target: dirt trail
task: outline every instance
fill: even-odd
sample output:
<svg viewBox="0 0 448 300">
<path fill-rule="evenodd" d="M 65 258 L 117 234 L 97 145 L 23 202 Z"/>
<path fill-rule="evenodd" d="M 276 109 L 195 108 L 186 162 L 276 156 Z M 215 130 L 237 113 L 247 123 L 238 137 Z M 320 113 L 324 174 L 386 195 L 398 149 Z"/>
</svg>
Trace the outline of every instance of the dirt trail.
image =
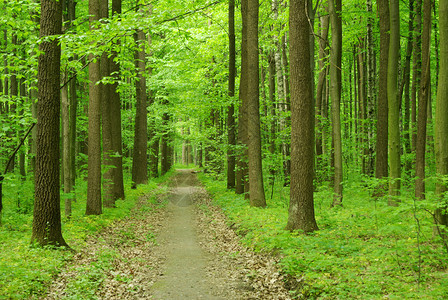
<svg viewBox="0 0 448 300">
<path fill-rule="evenodd" d="M 206 267 L 208 258 L 206 253 L 201 249 L 195 227 L 196 227 L 193 205 L 195 193 L 198 193 L 198 184 L 193 180 L 193 176 L 189 170 L 180 170 L 178 175 L 174 179 L 170 190 L 169 201 L 167 209 L 170 214 L 170 219 L 165 230 L 159 235 L 159 241 L 163 246 L 163 251 L 167 257 L 164 270 L 163 275 L 152 287 L 155 299 L 225 299 L 213 296 L 213 286 L 208 280 L 206 272 Z"/>
<path fill-rule="evenodd" d="M 242 245 L 234 231 L 227 226 L 227 221 L 221 210 L 212 204 L 206 191 L 201 187 L 195 174 L 190 170 L 179 170 L 170 180 L 168 193 L 159 196 L 159 202 L 167 205 L 147 205 L 144 196 L 131 216 L 102 231 L 99 235 L 89 239 L 86 246 L 79 252 L 53 282 L 45 299 L 165 299 L 170 300 L 185 299 L 290 299 L 290 295 L 285 288 L 284 279 L 277 269 L 273 258 L 265 255 L 257 254 Z M 97 263 L 112 254 L 114 260 L 105 267 Z"/>
</svg>

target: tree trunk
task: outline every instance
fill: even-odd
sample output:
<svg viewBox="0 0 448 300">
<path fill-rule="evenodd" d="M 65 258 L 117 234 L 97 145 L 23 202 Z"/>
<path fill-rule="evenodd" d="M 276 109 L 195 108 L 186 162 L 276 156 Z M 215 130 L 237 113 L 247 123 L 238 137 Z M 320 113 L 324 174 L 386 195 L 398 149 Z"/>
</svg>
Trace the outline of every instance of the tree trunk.
<svg viewBox="0 0 448 300">
<path fill-rule="evenodd" d="M 291 0 L 290 5 L 290 61 L 291 83 L 291 119 L 292 123 L 291 132 L 291 185 L 290 200 L 288 222 L 286 228 L 288 230 L 300 230 L 305 233 L 311 232 L 318 229 L 314 212 L 313 189 L 314 133 L 314 105 L 312 87 L 312 73 L 310 67 L 310 59 L 309 26 L 306 11 L 303 9 L 306 1 L 310 5 L 310 1 L 306 0 Z"/>
<path fill-rule="evenodd" d="M 332 132 L 334 147 L 334 193 L 333 206 L 338 205 L 342 205 L 343 191 L 343 185 L 342 187 L 343 177 L 342 150 L 341 129 L 340 112 L 341 90 L 342 85 L 341 76 L 342 39 L 341 0 L 329 0 L 329 11 L 330 15 L 332 39 L 330 57 L 330 95 L 332 106 Z"/>
<path fill-rule="evenodd" d="M 388 54 L 389 50 L 389 33 L 390 25 L 388 0 L 378 0 L 377 5 L 380 22 L 380 38 L 379 79 L 379 86 L 377 106 L 377 127 L 376 150 L 376 178 L 380 179 L 388 177 L 388 109 L 387 86 Z M 378 197 L 383 194 L 384 187 L 380 186 L 377 192 Z"/>
<path fill-rule="evenodd" d="M 132 169 L 132 176 L 133 188 L 138 184 L 146 184 L 148 180 L 147 169 L 147 143 L 148 139 L 147 128 L 147 104 L 146 81 L 146 77 L 144 77 L 146 67 L 145 62 L 145 51 L 144 49 L 145 35 L 143 31 L 139 30 L 134 36 L 135 41 L 140 49 L 135 52 L 135 63 L 137 72 L 136 85 L 136 107 L 135 128 L 134 145 Z"/>
<path fill-rule="evenodd" d="M 43 53 L 39 56 L 38 69 L 38 98 L 37 145 L 35 179 L 35 196 L 33 218 L 33 224 L 31 241 L 43 245 L 67 246 L 61 231 L 59 165 L 59 144 L 60 134 L 59 130 L 60 104 L 60 61 L 61 49 L 57 39 L 45 41 L 45 37 L 60 34 L 62 29 L 62 17 L 61 2 L 50 0 L 41 0 L 40 37 L 44 39 L 38 48 Z"/>
<path fill-rule="evenodd" d="M 417 132 L 416 128 L 417 122 L 417 102 L 418 94 L 420 89 L 421 73 L 421 39 L 422 5 L 422 0 L 415 0 L 414 29 L 415 35 L 414 33 L 413 48 L 414 52 L 413 63 L 413 69 L 411 95 L 411 124 L 412 142 L 411 146 L 412 148 L 412 152 L 416 152 L 417 136 Z"/>
<path fill-rule="evenodd" d="M 373 140 L 374 138 L 373 121 L 375 117 L 375 101 L 376 103 L 375 94 L 376 82 L 375 61 L 376 57 L 375 50 L 375 46 L 373 34 L 374 19 L 372 16 L 372 0 L 367 0 L 367 11 L 369 16 L 367 26 L 367 38 L 366 42 L 367 52 L 367 119 L 366 125 L 367 127 L 367 156 L 366 173 L 368 176 L 372 176 L 374 172 L 374 142 Z"/>
<path fill-rule="evenodd" d="M 248 70 L 247 79 L 247 104 L 248 122 L 248 144 L 249 188 L 249 197 L 251 206 L 260 207 L 266 207 L 264 188 L 262 167 L 261 146 L 260 117 L 259 112 L 259 62 L 258 39 L 258 22 L 259 0 L 248 0 L 247 13 L 248 17 L 247 28 L 247 66 Z"/>
<path fill-rule="evenodd" d="M 93 62 L 93 58 L 92 54 L 90 57 L 89 72 L 89 95 L 88 118 L 88 184 L 86 210 L 86 215 L 98 215 L 102 213 L 101 176 L 101 93 L 100 86 L 96 83 L 101 79 L 100 66 L 99 61 Z M 99 20 L 100 8 L 100 0 L 89 0 L 89 16 L 91 30 L 95 30 L 94 23 Z"/>
<path fill-rule="evenodd" d="M 448 0 L 439 0 L 439 21 L 440 43 L 440 66 L 436 105 L 435 116 L 435 144 L 436 164 L 437 176 L 439 176 L 436 187 L 436 194 L 438 195 L 439 199 L 438 207 L 435 212 L 435 220 L 437 224 L 448 226 L 448 218 L 447 207 L 448 205 L 444 196 L 448 188 L 446 181 L 441 177 L 448 175 L 448 94 Z M 446 228 L 442 231 L 442 235 L 446 237 L 447 232 Z"/>
<path fill-rule="evenodd" d="M 403 73 L 403 78 L 402 83 L 400 89 L 400 98 L 402 94 L 404 97 L 404 109 L 403 129 L 404 151 L 406 154 L 410 154 L 412 151 L 411 146 L 410 133 L 412 129 L 411 122 L 411 110 L 410 87 L 410 72 L 411 60 L 413 49 L 413 36 L 414 6 L 414 0 L 409 0 L 409 10 L 408 32 L 408 36 L 406 50 L 406 54 Z M 410 159 L 406 160 L 404 167 L 405 172 L 409 172 L 412 167 L 412 161 Z"/>
<path fill-rule="evenodd" d="M 425 164 L 427 129 L 427 116 L 428 106 L 431 88 L 430 85 L 430 56 L 431 16 L 431 0 L 424 0 L 423 5 L 423 18 L 422 49 L 422 67 L 421 82 L 418 103 L 418 115 L 417 134 L 415 176 L 416 174 L 415 189 L 415 197 L 418 199 L 424 199 L 425 187 Z"/>
<path fill-rule="evenodd" d="M 72 174 L 70 166 L 71 151 L 70 142 L 70 111 L 69 94 L 68 85 L 64 85 L 61 91 L 61 106 L 62 138 L 63 142 L 62 143 L 63 147 L 62 151 L 63 185 L 63 189 L 65 196 L 65 215 L 67 218 L 71 218 L 72 208 L 71 206 L 72 202 L 72 198 L 68 194 L 72 192 Z M 63 72 L 62 80 L 63 84 L 67 79 L 68 72 Z"/>
<path fill-rule="evenodd" d="M 229 62 L 228 93 L 231 103 L 228 107 L 227 116 L 228 140 L 227 163 L 227 188 L 231 189 L 235 188 L 235 156 L 234 149 L 236 144 L 235 127 L 235 120 L 234 115 L 235 111 L 234 106 L 235 85 L 236 67 L 235 65 L 236 61 L 235 36 L 235 0 L 229 0 L 229 10 L 228 14 L 229 30 Z"/>
<path fill-rule="evenodd" d="M 390 0 L 390 38 L 388 62 L 387 87 L 388 103 L 388 123 L 389 145 L 390 182 L 389 185 L 389 205 L 396 206 L 399 201 L 396 197 L 400 195 L 401 177 L 400 146 L 399 115 L 398 86 L 398 76 L 400 40 L 399 0 Z"/>
<path fill-rule="evenodd" d="M 328 44 L 329 16 L 328 15 L 320 17 L 321 28 L 319 43 L 319 62 L 318 60 L 319 71 L 316 95 L 316 118 L 315 122 L 316 126 L 316 136 L 315 140 L 316 146 L 316 170 L 322 170 L 324 166 L 323 165 L 322 157 L 323 151 L 323 143 L 325 142 L 323 139 L 324 123 L 322 119 L 323 117 L 323 105 L 325 94 L 325 90 L 327 79 L 326 67 L 327 61 L 327 54 L 326 48 Z"/>
<path fill-rule="evenodd" d="M 238 129 L 237 142 L 240 148 L 238 155 L 237 165 L 235 194 L 241 194 L 249 192 L 247 177 L 247 135 L 248 128 L 247 105 L 247 76 L 248 70 L 247 59 L 247 40 L 248 36 L 247 34 L 248 20 L 247 12 L 248 0 L 242 0 L 241 3 L 242 27 L 241 56 L 241 69 L 239 93 L 240 102 L 238 120 Z"/>
</svg>

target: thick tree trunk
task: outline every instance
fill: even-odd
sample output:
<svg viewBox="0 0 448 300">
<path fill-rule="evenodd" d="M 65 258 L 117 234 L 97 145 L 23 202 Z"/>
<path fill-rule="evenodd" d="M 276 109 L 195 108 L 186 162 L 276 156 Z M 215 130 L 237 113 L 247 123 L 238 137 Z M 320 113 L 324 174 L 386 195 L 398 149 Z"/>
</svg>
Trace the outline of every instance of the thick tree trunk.
<svg viewBox="0 0 448 300">
<path fill-rule="evenodd" d="M 146 77 L 144 77 L 146 67 L 145 60 L 145 51 L 143 45 L 145 41 L 145 36 L 144 32 L 139 30 L 134 36 L 135 42 L 141 48 L 135 52 L 135 63 L 138 74 L 136 80 L 136 107 L 135 128 L 134 145 L 132 169 L 132 176 L 133 188 L 138 184 L 144 184 L 148 182 L 147 165 L 147 143 L 148 139 L 147 128 L 147 105 L 148 103 L 146 89 Z"/>
<path fill-rule="evenodd" d="M 259 62 L 258 39 L 258 20 L 259 4 L 258 0 L 248 0 L 247 12 L 248 16 L 247 29 L 247 66 L 248 70 L 247 79 L 247 91 L 248 133 L 249 189 L 249 197 L 251 206 L 260 207 L 266 207 L 266 202 L 265 197 L 262 167 L 261 146 L 260 118 L 259 111 Z"/>
<path fill-rule="evenodd" d="M 334 193 L 333 206 L 342 204 L 343 192 L 343 185 L 342 187 L 343 177 L 342 148 L 340 112 L 341 90 L 342 85 L 341 76 L 342 39 L 342 29 L 341 8 L 342 10 L 341 0 L 329 0 L 329 11 L 330 15 L 332 39 L 330 57 L 330 95 L 332 106 L 332 134 L 334 146 Z"/>
<path fill-rule="evenodd" d="M 311 232 L 318 229 L 314 214 L 313 189 L 314 131 L 314 105 L 312 87 L 312 73 L 310 67 L 310 61 L 309 26 L 306 11 L 303 9 L 306 1 L 311 5 L 310 0 L 291 0 L 290 5 L 290 59 L 291 81 L 291 119 L 292 123 L 291 132 L 291 189 L 288 222 L 286 228 L 288 230 L 300 230 L 305 233 Z"/>
<path fill-rule="evenodd" d="M 101 93 L 100 86 L 96 83 L 101 79 L 100 66 L 99 61 L 93 62 L 93 57 L 91 54 L 89 68 L 89 95 L 88 118 L 88 184 L 86 210 L 86 215 L 98 215 L 102 213 L 101 174 Z M 91 30 L 95 30 L 93 23 L 99 19 L 100 9 L 100 0 L 89 0 L 89 11 L 91 26 Z"/>
<path fill-rule="evenodd" d="M 418 199 L 424 199 L 425 187 L 425 162 L 427 135 L 427 118 L 428 106 L 431 88 L 430 85 L 430 73 L 431 75 L 430 63 L 431 21 L 431 0 L 424 0 L 423 7 L 423 21 L 424 19 L 422 38 L 422 67 L 421 82 L 418 103 L 418 116 L 417 133 L 416 156 L 416 162 L 415 169 L 416 167 L 415 196 Z"/>
<path fill-rule="evenodd" d="M 60 61 L 61 49 L 57 39 L 54 39 L 40 43 L 39 49 L 43 54 L 39 56 L 38 69 L 38 98 L 37 145 L 35 179 L 35 196 L 33 216 L 33 224 L 31 241 L 43 245 L 67 246 L 61 231 L 59 165 L 59 144 L 60 134 L 59 130 L 60 104 Z M 62 27 L 62 19 L 61 2 L 52 0 L 41 0 L 40 37 L 53 36 L 61 33 Z"/>
<path fill-rule="evenodd" d="M 390 0 L 390 38 L 388 62 L 387 87 L 388 103 L 388 123 L 389 145 L 389 165 L 390 169 L 389 196 L 389 205 L 397 205 L 398 201 L 397 197 L 400 193 L 401 179 L 400 143 L 399 118 L 398 84 L 398 70 L 400 42 L 400 30 L 399 7 L 399 0 Z"/>
</svg>

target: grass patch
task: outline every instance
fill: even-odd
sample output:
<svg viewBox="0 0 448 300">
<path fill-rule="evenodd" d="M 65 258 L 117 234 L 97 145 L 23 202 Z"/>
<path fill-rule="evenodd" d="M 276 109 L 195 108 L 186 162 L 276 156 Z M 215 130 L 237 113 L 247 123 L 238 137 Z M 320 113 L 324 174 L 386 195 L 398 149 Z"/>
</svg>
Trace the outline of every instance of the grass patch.
<svg viewBox="0 0 448 300">
<path fill-rule="evenodd" d="M 284 230 L 288 218 L 287 206 L 289 190 L 280 186 L 275 187 L 272 199 L 268 199 L 268 206 L 264 209 L 250 207 L 244 197 L 226 189 L 225 182 L 209 178 L 201 173 L 200 178 L 212 196 L 216 204 L 222 207 L 231 224 L 243 238 L 243 242 L 257 251 L 268 251 L 281 256 L 280 265 L 283 272 L 295 278 L 299 283 L 292 292 L 295 297 L 310 299 L 376 299 L 386 297 L 392 299 L 448 299 L 448 256 L 439 238 L 434 236 L 431 216 L 426 211 L 430 201 L 415 204 L 410 196 L 405 194 L 399 207 L 388 207 L 386 199 L 373 200 L 369 195 L 369 189 L 360 184 L 354 184 L 345 187 L 344 200 L 344 207 L 330 208 L 332 197 L 331 191 L 325 187 L 315 193 L 315 203 L 316 217 L 320 230 L 310 235 L 304 235 Z"/>
<path fill-rule="evenodd" d="M 43 295 L 52 279 L 74 255 L 72 252 L 46 247 L 37 247 L 30 244 L 32 225 L 32 212 L 34 188 L 31 180 L 24 182 L 10 176 L 3 186 L 4 197 L 3 224 L 0 228 L 0 289 L 0 299 L 21 299 L 26 298 L 37 299 Z M 140 185 L 135 189 L 130 189 L 130 178 L 125 179 L 125 189 L 126 199 L 117 201 L 116 208 L 104 208 L 101 216 L 85 216 L 87 183 L 79 179 L 76 191 L 77 201 L 72 204 L 72 217 L 68 219 L 62 216 L 62 230 L 65 240 L 74 250 L 81 249 L 86 243 L 87 237 L 99 232 L 103 228 L 110 225 L 115 221 L 128 216 L 141 196 L 149 194 L 158 188 L 157 184 L 171 176 L 172 171 L 161 178 L 152 181 L 147 185 Z M 99 253 L 99 257 L 96 263 L 85 267 L 85 271 L 70 283 L 72 295 L 67 298 L 90 299 L 97 287 L 101 282 L 102 270 L 107 267 L 113 257 L 114 253 Z M 64 200 L 61 198 L 61 215 L 64 210 Z M 150 197 L 147 201 L 156 202 L 156 197 Z M 154 239 L 152 235 L 147 239 Z"/>
</svg>

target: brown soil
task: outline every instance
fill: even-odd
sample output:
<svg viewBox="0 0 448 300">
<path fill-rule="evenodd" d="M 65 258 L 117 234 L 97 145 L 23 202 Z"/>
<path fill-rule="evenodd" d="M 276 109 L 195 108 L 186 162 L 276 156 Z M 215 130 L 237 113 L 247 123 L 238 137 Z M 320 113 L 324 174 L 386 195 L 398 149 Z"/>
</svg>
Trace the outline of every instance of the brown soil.
<svg viewBox="0 0 448 300">
<path fill-rule="evenodd" d="M 108 275 L 94 295 L 101 299 L 291 299 L 284 286 L 283 277 L 277 270 L 274 259 L 268 256 L 254 253 L 239 243 L 239 237 L 227 225 L 227 221 L 220 209 L 212 205 L 206 192 L 200 185 L 195 174 L 190 170 L 179 170 L 169 183 L 169 192 L 160 198 L 168 204 L 152 209 L 136 209 L 132 216 L 103 231 L 101 235 L 88 241 L 87 245 L 62 272 L 54 282 L 45 299 L 58 299 L 68 296 L 66 289 L 86 264 L 91 264 L 98 254 L 108 249 L 112 249 L 119 254 L 110 269 L 105 271 Z M 123 239 L 123 232 L 134 232 L 132 240 Z M 155 239 L 147 239 L 148 233 L 154 234 Z"/>
</svg>

